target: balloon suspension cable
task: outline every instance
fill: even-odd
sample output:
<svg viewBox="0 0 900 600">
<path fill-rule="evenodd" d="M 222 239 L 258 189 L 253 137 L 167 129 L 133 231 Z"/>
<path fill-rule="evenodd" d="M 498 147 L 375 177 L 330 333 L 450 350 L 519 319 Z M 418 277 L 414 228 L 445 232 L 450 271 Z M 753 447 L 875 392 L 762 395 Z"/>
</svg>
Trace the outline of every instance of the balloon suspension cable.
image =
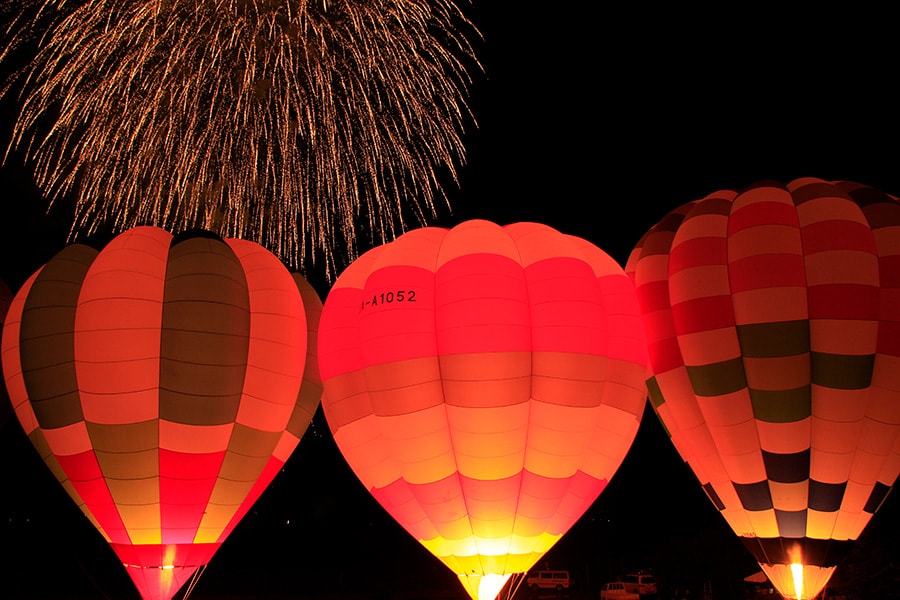
<svg viewBox="0 0 900 600">
<path fill-rule="evenodd" d="M 193 574 L 189 583 L 181 600 L 188 600 L 189 596 L 193 591 L 202 573 L 205 569 L 206 565 L 201 565 Z"/>
<path fill-rule="evenodd" d="M 527 577 L 527 573 L 513 573 L 498 597 L 497 600 L 512 600 Z"/>
</svg>

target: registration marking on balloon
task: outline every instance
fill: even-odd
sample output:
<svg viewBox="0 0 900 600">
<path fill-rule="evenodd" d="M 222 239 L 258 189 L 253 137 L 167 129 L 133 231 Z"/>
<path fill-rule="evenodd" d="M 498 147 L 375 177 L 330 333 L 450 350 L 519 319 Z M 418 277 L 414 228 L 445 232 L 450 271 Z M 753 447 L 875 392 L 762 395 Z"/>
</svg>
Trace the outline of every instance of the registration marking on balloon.
<svg viewBox="0 0 900 600">
<path fill-rule="evenodd" d="M 417 302 L 417 291 L 414 289 L 401 289 L 393 290 L 385 291 L 372 294 L 371 297 L 361 302 L 361 310 L 372 309 L 388 305 Z"/>
</svg>

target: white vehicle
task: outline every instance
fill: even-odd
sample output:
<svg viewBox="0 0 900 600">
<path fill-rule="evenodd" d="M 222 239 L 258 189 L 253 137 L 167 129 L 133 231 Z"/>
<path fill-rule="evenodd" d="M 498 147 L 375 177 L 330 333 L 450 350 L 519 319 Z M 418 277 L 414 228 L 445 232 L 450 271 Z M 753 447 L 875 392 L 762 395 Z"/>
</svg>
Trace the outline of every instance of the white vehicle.
<svg viewBox="0 0 900 600">
<path fill-rule="evenodd" d="M 526 584 L 531 590 L 548 589 L 552 589 L 557 591 L 561 591 L 570 587 L 570 575 L 568 571 L 562 570 L 543 570 L 533 572 L 529 574 L 526 580 Z"/>
<path fill-rule="evenodd" d="M 655 596 L 657 593 L 657 586 L 655 577 L 651 574 L 641 570 L 640 572 L 628 574 L 623 578 L 626 590 L 639 594 L 641 596 Z"/>
<path fill-rule="evenodd" d="M 610 582 L 603 585 L 600 595 L 601 600 L 640 600 L 640 595 L 637 593 L 628 591 L 623 582 Z"/>
</svg>

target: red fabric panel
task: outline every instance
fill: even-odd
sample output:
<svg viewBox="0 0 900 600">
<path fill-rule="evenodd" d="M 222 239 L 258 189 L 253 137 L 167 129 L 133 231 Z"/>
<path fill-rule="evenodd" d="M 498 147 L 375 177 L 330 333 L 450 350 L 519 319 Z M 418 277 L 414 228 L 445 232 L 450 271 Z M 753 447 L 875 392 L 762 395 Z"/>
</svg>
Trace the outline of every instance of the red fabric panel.
<svg viewBox="0 0 900 600">
<path fill-rule="evenodd" d="M 773 193 L 773 188 L 764 188 L 745 192 L 741 198 L 745 203 L 740 209 L 733 208 L 729 214 L 727 235 L 732 235 L 736 232 L 761 225 L 784 225 L 794 227 L 798 226 L 796 210 L 790 201 L 785 202 L 771 201 L 767 196 Z M 784 190 L 776 190 L 774 194 L 784 197 Z"/>
<path fill-rule="evenodd" d="M 865 224 L 843 220 L 829 220 L 809 224 L 803 227 L 802 234 L 804 254 L 809 255 L 823 251 L 846 250 L 855 250 L 875 254 L 875 248 L 872 237 L 872 229 Z"/>
<path fill-rule="evenodd" d="M 672 318 L 676 322 L 678 335 L 684 335 L 697 332 L 717 329 L 727 327 L 731 327 L 735 325 L 731 296 L 712 296 L 700 298 L 678 303 L 672 306 Z"/>
<path fill-rule="evenodd" d="M 810 319 L 849 319 L 874 320 L 878 318 L 879 295 L 879 289 L 873 286 L 852 284 L 812 285 L 808 290 L 809 304 Z"/>
<path fill-rule="evenodd" d="M 666 310 L 670 308 L 669 288 L 667 280 L 656 281 L 648 282 L 638 287 L 637 292 L 640 302 L 642 312 L 646 314 L 661 310 Z M 649 336 L 653 332 L 648 332 Z"/>
<path fill-rule="evenodd" d="M 648 347 L 651 364 L 655 372 L 662 373 L 684 366 L 680 348 L 677 339 L 673 337 L 652 344 Z"/>
<path fill-rule="evenodd" d="M 72 482 L 78 485 L 88 482 L 102 481 L 103 476 L 95 457 L 91 451 L 72 455 L 56 455 L 57 460 Z M 97 499 L 93 498 L 89 500 L 85 499 L 89 504 Z M 101 503 L 105 498 L 100 499 Z"/>
<path fill-rule="evenodd" d="M 436 351 L 440 354 L 454 354 L 472 352 L 486 352 L 530 351 L 532 347 L 531 317 L 524 272 L 521 266 L 503 256 L 473 254 L 456 258 L 443 264 L 435 275 L 435 333 Z"/>
<path fill-rule="evenodd" d="M 327 300 L 329 306 L 330 330 L 323 330 L 324 334 L 319 336 L 318 351 L 319 370 L 323 380 L 332 378 L 339 374 L 359 371 L 364 365 L 359 339 L 359 324 L 354 317 L 359 311 L 363 303 L 361 290 L 347 287 L 335 287 L 328 293 Z"/>
<path fill-rule="evenodd" d="M 727 264 L 727 249 L 724 237 L 699 237 L 682 242 L 672 249 L 669 258 L 669 269 L 672 274 L 692 267 L 713 264 Z M 658 282 L 662 285 L 666 282 Z"/>
<path fill-rule="evenodd" d="M 85 452 L 77 455 L 63 456 L 56 455 L 55 459 L 68 477 L 79 499 L 92 514 L 100 526 L 114 542 L 123 543 L 127 541 L 127 532 L 122 522 L 113 499 L 105 482 L 93 452 Z"/>
<path fill-rule="evenodd" d="M 893 255 L 889 256 L 879 256 L 879 272 L 881 276 L 881 284 L 882 288 L 900 288 L 900 255 Z"/>
<path fill-rule="evenodd" d="M 729 268 L 730 280 L 733 294 L 750 290 L 778 287 L 802 287 L 806 285 L 803 260 L 801 256 L 761 254 L 730 263 Z"/>
</svg>

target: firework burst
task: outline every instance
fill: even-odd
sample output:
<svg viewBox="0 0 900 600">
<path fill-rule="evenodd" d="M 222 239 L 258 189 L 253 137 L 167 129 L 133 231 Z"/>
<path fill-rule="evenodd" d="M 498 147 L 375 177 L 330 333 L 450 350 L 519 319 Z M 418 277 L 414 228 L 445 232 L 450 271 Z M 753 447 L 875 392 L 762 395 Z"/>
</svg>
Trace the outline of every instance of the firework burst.
<svg viewBox="0 0 900 600">
<path fill-rule="evenodd" d="M 447 199 L 442 183 L 456 182 L 457 171 L 465 163 L 464 134 L 475 123 L 467 102 L 474 74 L 482 70 L 473 45 L 480 34 L 456 0 L 84 0 L 21 0 L 22 14 L 10 30 L 8 49 L 35 43 L 34 60 L 18 71 L 4 93 L 17 93 L 19 112 L 9 149 L 22 152 L 50 204 L 67 197 L 76 206 L 71 238 L 148 223 L 175 231 L 199 226 L 227 236 L 256 240 L 298 269 L 323 256 L 332 275 L 337 249 L 349 260 L 357 256 L 361 242 L 383 243 L 407 228 L 406 222 L 425 223 Z"/>
</svg>

